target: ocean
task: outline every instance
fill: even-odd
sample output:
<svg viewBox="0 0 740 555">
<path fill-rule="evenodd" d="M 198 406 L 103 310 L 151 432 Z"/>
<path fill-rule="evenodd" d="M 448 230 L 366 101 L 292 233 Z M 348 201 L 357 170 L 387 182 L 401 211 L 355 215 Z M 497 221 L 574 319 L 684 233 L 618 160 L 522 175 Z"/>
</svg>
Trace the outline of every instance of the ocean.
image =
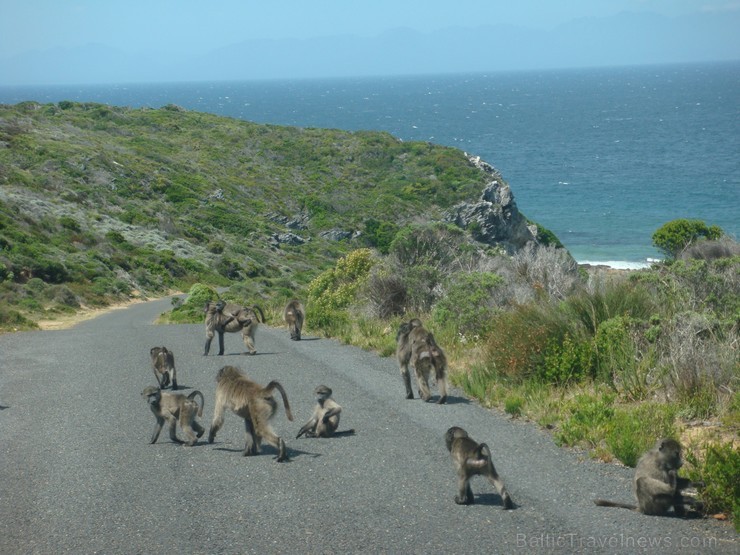
<svg viewBox="0 0 740 555">
<path fill-rule="evenodd" d="M 12 104 L 30 99 L 43 103 L 67 100 L 156 108 L 172 103 L 183 107 L 262 123 L 348 130 L 382 130 L 406 141 L 421 140 L 454 147 L 480 157 L 497 168 L 511 187 L 520 212 L 554 232 L 579 262 L 626 268 L 640 267 L 662 255 L 652 245 L 651 234 L 666 222 L 678 218 L 700 219 L 736 237 L 740 231 L 740 62 L 708 64 L 579 69 L 552 71 L 336 79 L 27 87 L 0 87 L 0 103 Z"/>
</svg>

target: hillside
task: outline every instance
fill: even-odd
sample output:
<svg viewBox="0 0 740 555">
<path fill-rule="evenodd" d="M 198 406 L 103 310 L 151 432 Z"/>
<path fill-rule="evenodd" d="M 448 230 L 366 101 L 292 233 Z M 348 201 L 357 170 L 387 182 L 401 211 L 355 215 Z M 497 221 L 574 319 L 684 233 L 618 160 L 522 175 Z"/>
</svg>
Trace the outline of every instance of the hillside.
<svg viewBox="0 0 740 555">
<path fill-rule="evenodd" d="M 223 286 L 249 278 L 257 293 L 296 290 L 351 249 L 387 243 L 405 224 L 439 219 L 443 211 L 459 202 L 475 200 L 492 177 L 459 150 L 421 142 L 403 142 L 386 133 L 309 129 L 265 125 L 184 110 L 172 104 L 158 109 L 134 109 L 89 103 L 0 105 L 0 321 L 12 327 L 25 324 L 16 311 L 32 319 L 75 309 L 81 304 L 94 306 L 135 295 L 149 295 L 201 281 Z"/>
</svg>

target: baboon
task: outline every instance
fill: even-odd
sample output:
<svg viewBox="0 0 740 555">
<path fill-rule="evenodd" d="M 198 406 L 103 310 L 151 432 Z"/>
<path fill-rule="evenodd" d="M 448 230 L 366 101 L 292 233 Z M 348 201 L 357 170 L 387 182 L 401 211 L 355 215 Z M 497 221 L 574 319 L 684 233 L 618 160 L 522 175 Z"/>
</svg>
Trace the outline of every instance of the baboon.
<svg viewBox="0 0 740 555">
<path fill-rule="evenodd" d="M 342 407 L 331 398 L 332 390 L 328 386 L 320 385 L 314 390 L 317 397 L 317 404 L 314 409 L 311 419 L 301 428 L 296 437 L 296 439 L 300 438 L 304 434 L 308 437 L 330 437 L 334 435 L 350 435 L 354 434 L 354 429 L 337 432 Z"/>
<path fill-rule="evenodd" d="M 169 424 L 169 437 L 174 442 L 191 446 L 204 434 L 205 430 L 196 420 L 196 416 L 202 416 L 204 401 L 201 391 L 195 390 L 187 396 L 180 393 L 162 392 L 158 387 L 150 386 L 143 390 L 142 395 L 147 401 L 156 420 L 155 428 L 150 441 L 151 445 L 156 442 L 166 419 Z M 186 443 L 176 437 L 176 425 L 178 420 L 183 431 L 187 437 Z M 196 395 L 200 397 L 200 405 L 195 399 Z"/>
<path fill-rule="evenodd" d="M 273 397 L 273 390 L 277 389 L 281 395 L 288 420 L 293 422 L 293 418 L 287 396 L 281 384 L 272 380 L 267 386 L 263 387 L 247 378 L 237 367 L 225 366 L 218 371 L 216 378 L 217 383 L 214 413 L 208 439 L 209 443 L 213 443 L 217 432 L 223 425 L 225 408 L 229 409 L 244 419 L 246 434 L 246 444 L 243 452 L 244 456 L 255 455 L 260 452 L 260 444 L 262 439 L 278 449 L 277 462 L 282 462 L 288 460 L 285 442 L 273 432 L 269 422 L 277 410 L 277 403 Z"/>
<path fill-rule="evenodd" d="M 413 394 L 409 370 L 409 366 L 413 366 L 419 390 L 419 396 L 425 401 L 430 401 L 431 393 L 428 385 L 429 375 L 433 368 L 440 395 L 437 404 L 444 404 L 447 400 L 447 386 L 446 382 L 447 362 L 443 351 L 436 343 L 433 334 L 424 328 L 422 322 L 415 318 L 406 323 L 402 323 L 396 335 L 397 347 L 396 354 L 406 391 L 406 399 L 413 399 Z"/>
<path fill-rule="evenodd" d="M 474 504 L 474 498 L 470 484 L 471 477 L 478 475 L 485 476 L 496 489 L 501 497 L 504 509 L 512 509 L 514 505 L 506 489 L 493 464 L 489 447 L 484 443 L 476 443 L 463 428 L 457 427 L 450 427 L 445 434 L 445 442 L 455 464 L 458 476 L 458 493 L 454 499 L 457 504 Z"/>
<path fill-rule="evenodd" d="M 149 350 L 152 363 L 154 375 L 160 388 L 163 389 L 171 382 L 171 389 L 174 390 L 178 389 L 176 378 L 176 373 L 174 357 L 173 353 L 163 346 L 161 347 L 153 347 Z"/>
<path fill-rule="evenodd" d="M 245 307 L 220 300 L 216 302 L 208 301 L 204 307 L 206 332 L 206 340 L 204 352 L 204 356 L 209 354 L 211 342 L 215 333 L 218 333 L 219 345 L 219 356 L 224 354 L 224 332 L 231 333 L 241 331 L 243 340 L 249 354 L 256 354 L 254 338 L 258 323 L 265 322 L 264 314 L 260 306 Z"/>
<path fill-rule="evenodd" d="M 625 504 L 598 499 L 593 502 L 599 506 L 624 508 L 637 511 L 649 515 L 665 515 L 672 506 L 677 516 L 684 516 L 686 505 L 699 511 L 702 504 L 695 499 L 682 494 L 682 490 L 691 487 L 702 487 L 703 483 L 694 483 L 686 479 L 678 477 L 677 471 L 683 464 L 681 453 L 682 449 L 679 442 L 671 438 L 664 438 L 658 440 L 653 448 L 646 452 L 638 461 L 633 480 L 633 491 L 638 505 Z"/>
<path fill-rule="evenodd" d="M 291 300 L 284 309 L 284 319 L 290 331 L 290 338 L 295 341 L 300 341 L 301 337 L 301 332 L 305 316 L 305 311 L 301 302 L 297 300 Z"/>
</svg>

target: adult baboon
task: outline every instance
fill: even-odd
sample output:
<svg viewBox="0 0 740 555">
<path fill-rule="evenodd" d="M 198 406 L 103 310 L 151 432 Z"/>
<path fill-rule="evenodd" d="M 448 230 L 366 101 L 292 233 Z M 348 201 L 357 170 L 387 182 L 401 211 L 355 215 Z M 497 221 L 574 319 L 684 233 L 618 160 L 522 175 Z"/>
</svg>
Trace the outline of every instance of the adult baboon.
<svg viewBox="0 0 740 555">
<path fill-rule="evenodd" d="M 256 354 L 254 338 L 257 327 L 260 322 L 265 323 L 265 318 L 262 309 L 258 306 L 246 307 L 220 300 L 216 302 L 211 301 L 207 302 L 204 308 L 205 315 L 206 338 L 204 356 L 209 354 L 211 342 L 215 333 L 218 333 L 219 345 L 219 356 L 224 354 L 224 332 L 231 333 L 241 331 L 243 340 L 249 354 Z"/>
<path fill-rule="evenodd" d="M 281 384 L 272 380 L 267 386 L 263 387 L 247 378 L 238 368 L 231 366 L 223 366 L 216 375 L 217 384 L 214 413 L 208 439 L 209 443 L 213 443 L 217 432 L 222 427 L 224 420 L 224 412 L 227 408 L 244 419 L 246 434 L 246 442 L 243 456 L 254 455 L 260 453 L 260 444 L 262 439 L 278 449 L 277 462 L 282 462 L 288 459 L 285 442 L 273 432 L 269 422 L 277 410 L 277 403 L 273 397 L 273 390 L 277 389 L 281 395 L 288 420 L 292 422 L 293 418 L 287 396 Z"/>
<path fill-rule="evenodd" d="M 152 444 L 156 442 L 165 421 L 168 421 L 170 439 L 174 442 L 192 446 L 203 434 L 206 430 L 195 420 L 196 416 L 202 416 L 204 401 L 201 391 L 195 390 L 187 396 L 179 393 L 163 392 L 157 387 L 149 386 L 143 390 L 142 395 L 147 401 L 156 420 L 155 428 L 150 441 Z M 176 437 L 176 424 L 178 420 L 183 431 L 187 437 L 186 443 Z M 200 405 L 195 399 L 196 395 L 200 397 Z"/>
<path fill-rule="evenodd" d="M 504 509 L 513 509 L 513 503 L 506 489 L 493 464 L 489 447 L 484 443 L 476 443 L 463 428 L 457 427 L 450 427 L 445 434 L 445 442 L 457 469 L 458 479 L 458 494 L 454 497 L 456 504 L 474 504 L 474 498 L 470 484 L 471 477 L 478 475 L 485 476 L 496 489 L 501 497 Z"/>
<path fill-rule="evenodd" d="M 151 347 L 150 354 L 154 374 L 161 389 L 165 388 L 171 382 L 172 386 L 171 389 L 174 390 L 178 389 L 176 378 L 176 373 L 174 357 L 173 353 L 163 346 L 161 347 Z"/>
<path fill-rule="evenodd" d="M 406 392 L 406 399 L 413 399 L 413 394 L 410 377 L 409 366 L 413 366 L 421 398 L 425 401 L 431 400 L 431 394 L 428 383 L 430 373 L 433 369 L 440 395 L 437 403 L 442 404 L 447 401 L 447 385 L 446 381 L 447 363 L 443 350 L 436 343 L 433 334 L 424 328 L 421 321 L 415 318 L 406 323 L 402 323 L 396 335 L 397 347 L 396 353 Z"/>
<path fill-rule="evenodd" d="M 301 340 L 301 332 L 305 316 L 305 311 L 301 302 L 297 300 L 291 300 L 284 309 L 284 319 L 290 331 L 290 336 L 292 340 L 297 341 Z"/>
<path fill-rule="evenodd" d="M 328 386 L 320 385 L 315 390 L 315 394 L 317 398 L 317 403 L 311 418 L 300 430 L 297 435 L 296 439 L 300 438 L 304 434 L 308 437 L 330 437 L 334 435 L 350 435 L 354 434 L 354 429 L 337 432 L 342 407 L 331 398 L 332 390 Z"/>
<path fill-rule="evenodd" d="M 637 501 L 637 505 L 624 504 L 600 499 L 594 501 L 596 505 L 600 506 L 624 508 L 641 512 L 648 515 L 665 515 L 672 506 L 677 516 L 684 516 L 686 506 L 700 510 L 702 504 L 692 497 L 682 495 L 682 490 L 691 487 L 702 487 L 702 483 L 694 483 L 686 479 L 678 477 L 677 471 L 683 464 L 681 453 L 682 449 L 679 442 L 670 438 L 664 438 L 658 440 L 653 448 L 646 452 L 637 463 L 633 480 L 633 492 Z"/>
</svg>

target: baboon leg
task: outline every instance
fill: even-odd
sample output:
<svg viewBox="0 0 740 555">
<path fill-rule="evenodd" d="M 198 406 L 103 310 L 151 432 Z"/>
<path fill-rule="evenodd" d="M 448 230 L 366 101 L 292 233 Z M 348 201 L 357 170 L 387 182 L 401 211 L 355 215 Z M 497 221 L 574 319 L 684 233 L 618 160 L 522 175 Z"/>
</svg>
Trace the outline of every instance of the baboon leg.
<svg viewBox="0 0 740 555">
<path fill-rule="evenodd" d="M 169 433 L 170 439 L 174 442 L 180 444 L 185 442 L 176 437 L 176 430 L 177 420 L 173 417 L 169 419 Z"/>
<path fill-rule="evenodd" d="M 513 507 L 513 503 L 507 491 L 503 482 L 497 473 L 492 463 L 490 463 L 489 470 L 487 477 L 488 481 L 495 487 L 502 500 L 503 507 L 506 509 L 510 509 Z"/>
<path fill-rule="evenodd" d="M 287 449 L 285 442 L 271 430 L 265 430 L 263 438 L 267 443 L 277 448 L 278 449 L 277 462 L 282 462 L 288 460 Z"/>
<path fill-rule="evenodd" d="M 194 419 L 192 423 L 192 428 L 194 429 L 196 433 L 196 437 L 198 438 L 202 437 L 205 432 L 205 428 L 198 422 Z"/>
<path fill-rule="evenodd" d="M 258 454 L 260 450 L 259 445 L 257 441 L 255 441 L 255 433 L 253 425 L 249 418 L 244 418 L 245 428 L 245 448 L 243 452 L 243 456 L 249 456 Z"/>
<path fill-rule="evenodd" d="M 436 371 L 436 379 L 438 388 L 440 393 L 440 397 L 437 402 L 439 404 L 445 404 L 447 400 L 447 388 L 446 377 L 443 368 L 441 371 L 439 370 Z"/>
<path fill-rule="evenodd" d="M 649 515 L 660 515 L 665 513 L 667 509 L 674 505 L 676 493 L 675 488 L 675 484 L 670 484 L 657 479 L 643 476 L 635 480 L 636 490 L 636 494 L 640 511 Z"/>
<path fill-rule="evenodd" d="M 427 373 L 419 370 L 415 368 L 416 377 L 419 389 L 419 394 L 421 398 L 425 401 L 429 401 L 431 398 L 431 394 L 428 383 L 428 378 Z"/>
<path fill-rule="evenodd" d="M 158 438 L 164 424 L 164 418 L 159 416 L 155 415 L 156 421 L 154 430 L 152 436 L 150 440 L 150 445 L 156 442 Z"/>
<path fill-rule="evenodd" d="M 196 440 L 196 435 L 193 428 L 197 423 L 194 419 L 196 410 L 186 404 L 181 410 L 180 417 L 180 425 L 187 439 L 185 440 L 186 445 L 191 446 L 195 444 Z"/>
<path fill-rule="evenodd" d="M 220 330 L 218 332 L 219 347 L 219 351 L 218 355 L 222 356 L 224 353 L 224 331 Z"/>
<path fill-rule="evenodd" d="M 401 366 L 400 370 L 406 391 L 406 399 L 413 399 L 414 397 L 411 384 L 411 379 L 408 364 L 402 365 Z"/>
<path fill-rule="evenodd" d="M 178 385 L 176 380 L 176 376 L 174 372 L 172 374 L 172 381 L 171 379 L 172 386 L 171 388 L 173 391 L 178 389 Z"/>
<path fill-rule="evenodd" d="M 209 432 L 208 443 L 213 443 L 216 435 L 222 426 L 224 422 L 224 413 L 225 407 L 222 402 L 217 402 L 217 403 L 214 409 L 214 415 Z"/>
<path fill-rule="evenodd" d="M 242 335 L 244 343 L 249 354 L 253 355 L 257 353 L 253 338 L 247 333 L 243 333 Z"/>
<path fill-rule="evenodd" d="M 212 330 L 207 330 L 206 335 L 207 339 L 206 339 L 204 351 L 203 356 L 207 356 L 209 353 L 211 345 L 212 340 L 214 336 L 214 331 Z"/>
<path fill-rule="evenodd" d="M 472 491 L 470 485 L 470 481 L 466 476 L 465 470 L 462 468 L 458 474 L 458 494 L 454 499 L 456 504 L 464 505 L 469 504 L 473 504 L 474 501 Z"/>
</svg>

